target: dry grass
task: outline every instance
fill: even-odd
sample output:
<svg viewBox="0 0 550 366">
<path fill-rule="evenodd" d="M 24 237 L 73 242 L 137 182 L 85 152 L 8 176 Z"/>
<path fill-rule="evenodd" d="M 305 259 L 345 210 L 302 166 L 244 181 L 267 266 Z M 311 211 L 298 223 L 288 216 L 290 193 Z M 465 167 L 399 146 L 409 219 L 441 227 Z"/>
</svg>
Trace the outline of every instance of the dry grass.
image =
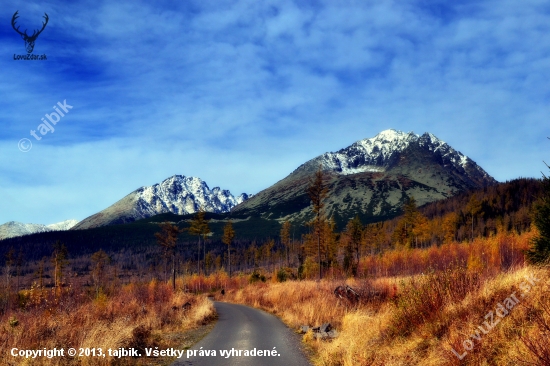
<svg viewBox="0 0 550 366">
<path fill-rule="evenodd" d="M 430 268 L 443 270 L 458 263 L 466 264 L 469 269 L 473 269 L 479 272 L 497 273 L 518 266 L 522 266 L 524 259 L 524 251 L 530 248 L 532 239 L 539 233 L 534 227 L 530 232 L 520 234 L 503 232 L 488 238 L 476 238 L 471 242 L 467 243 L 453 242 L 427 248 L 417 248 L 413 249 L 399 248 L 386 251 L 382 255 L 368 256 L 362 258 L 359 265 L 358 272 L 365 275 L 380 277 L 398 276 L 420 274 Z"/>
<path fill-rule="evenodd" d="M 336 287 L 344 283 L 340 281 L 323 281 L 319 282 L 313 281 L 291 281 L 280 283 L 257 283 L 248 285 L 240 289 L 227 290 L 225 295 L 216 294 L 217 299 L 245 304 L 263 309 L 277 315 L 288 325 L 294 329 L 298 329 L 300 325 L 316 326 L 329 322 L 340 331 L 355 322 L 349 321 L 355 317 L 367 318 L 379 323 L 383 318 L 384 310 L 380 309 L 392 297 L 369 299 L 357 305 L 336 298 L 333 293 Z M 402 279 L 397 278 L 391 279 L 382 278 L 374 281 L 350 279 L 346 282 L 354 288 L 366 293 L 374 290 L 380 293 L 392 294 L 397 285 Z M 308 343 L 319 356 L 327 343 L 314 341 L 310 338 Z M 341 359 L 345 355 L 335 355 L 329 357 Z M 373 331 L 373 327 L 369 327 L 368 332 Z M 321 363 L 321 357 L 316 361 Z M 308 335 L 303 338 L 307 339 Z"/>
<path fill-rule="evenodd" d="M 550 269 L 520 265 L 498 272 L 495 266 L 485 266 L 485 271 L 476 266 L 465 267 L 458 265 L 443 270 L 405 277 L 385 277 L 370 281 L 351 279 L 346 283 L 366 294 L 374 288 L 376 292 L 387 294 L 373 301 L 364 301 L 355 306 L 337 300 L 332 291 L 343 282 L 331 280 L 316 281 L 291 281 L 280 283 L 256 283 L 227 291 L 222 300 L 246 304 L 266 310 L 279 316 L 287 324 L 296 330 L 301 325 L 319 325 L 328 321 L 338 329 L 340 336 L 332 341 L 319 341 L 306 334 L 303 341 L 314 349 L 313 363 L 324 366 L 349 365 L 531 365 L 550 366 Z M 509 304 L 507 314 L 501 318 L 496 315 L 501 304 Z M 501 319 L 493 328 L 487 327 L 488 315 L 492 310 L 494 321 Z M 509 302 L 513 294 L 518 300 L 517 305 Z M 534 277 L 540 280 L 532 284 L 527 280 Z M 460 360 L 451 350 L 464 357 Z M 397 295 L 393 291 L 397 285 Z"/>
<path fill-rule="evenodd" d="M 451 244 L 437 248 L 392 251 L 376 257 L 363 258 L 360 266 L 375 265 L 374 274 L 389 276 L 366 279 L 276 282 L 276 271 L 269 282 L 249 283 L 250 277 L 242 274 L 230 278 L 223 271 L 206 276 L 185 276 L 177 279 L 177 288 L 195 292 L 216 291 L 216 299 L 252 305 L 278 315 L 287 324 L 296 330 L 301 325 L 315 326 L 329 321 L 340 332 L 339 337 L 331 341 L 314 340 L 310 333 L 304 336 L 304 342 L 314 350 L 314 364 L 326 366 L 347 365 L 550 365 L 550 269 L 525 266 L 518 259 L 531 234 L 501 235 L 483 241 L 479 239 L 470 244 Z M 22 349 L 100 347 L 104 349 L 124 347 L 166 346 L 170 344 L 165 335 L 194 328 L 212 318 L 213 308 L 207 299 L 181 291 L 175 292 L 168 285 L 154 281 L 143 285 L 129 284 L 93 300 L 83 291 L 66 287 L 62 296 L 33 289 L 19 294 L 19 311 L 0 316 L 0 355 L 5 356 L 13 346 Z M 29 364 L 46 365 L 62 364 L 101 365 L 150 364 L 146 358 L 121 360 L 86 358 L 79 359 L 45 359 Z M 504 318 L 490 330 L 484 324 L 487 314 L 499 308 L 512 294 L 519 299 Z M 364 295 L 358 304 L 337 299 L 333 292 L 336 287 L 347 283 Z M 1 364 L 12 365 L 24 364 L 21 359 L 5 358 Z M 193 304 L 189 312 L 182 312 L 181 305 L 189 301 Z M 527 280 L 530 276 L 541 279 L 532 285 Z M 461 361 L 451 350 L 464 356 Z M 363 267 L 363 274 L 370 273 Z"/>
<path fill-rule="evenodd" d="M 134 359 L 129 357 L 119 360 L 108 356 L 104 358 L 85 357 L 41 358 L 30 361 L 9 356 L 11 348 L 26 349 L 37 349 L 70 348 L 101 348 L 104 354 L 110 348 L 129 347 L 140 348 L 152 346 L 173 346 L 164 335 L 168 333 L 186 331 L 207 323 L 214 315 L 213 305 L 207 298 L 173 291 L 169 285 L 153 281 L 147 284 L 138 285 L 134 284 L 124 286 L 113 296 L 102 295 L 92 300 L 83 292 L 65 288 L 62 294 L 54 294 L 50 291 L 33 289 L 20 294 L 27 302 L 23 309 L 4 315 L 0 320 L 0 354 L 5 358 L 1 363 L 7 365 L 21 365 L 26 363 L 36 365 L 116 365 L 130 365 L 148 364 L 148 360 L 144 358 Z M 193 305 L 185 312 L 181 306 L 188 302 Z"/>
<path fill-rule="evenodd" d="M 227 291 L 226 300 L 251 305 L 277 314 L 289 326 L 296 329 L 302 324 L 317 325 L 326 322 L 333 324 L 340 333 L 339 337 L 331 342 L 314 340 L 308 334 L 303 338 L 315 350 L 314 363 L 319 365 L 518 365 L 523 363 L 534 365 L 549 365 L 550 347 L 550 269 L 526 267 L 507 273 L 502 273 L 481 281 L 478 277 L 460 268 L 411 278 L 407 280 L 381 279 L 374 284 L 391 288 L 393 283 L 400 283 L 398 296 L 394 299 L 387 299 L 378 304 L 364 303 L 355 308 L 339 303 L 332 293 L 337 282 L 323 281 L 319 284 L 312 281 L 254 284 L 239 290 Z M 514 292 L 520 301 L 493 329 L 484 334 L 479 329 L 489 311 L 493 311 Z M 461 361 L 451 352 L 451 346 L 461 355 L 464 351 L 463 341 L 472 340 L 473 348 Z M 523 298 L 521 288 L 531 274 L 540 279 Z M 470 337 L 477 330 L 480 341 Z M 357 289 L 362 283 L 352 283 Z"/>
</svg>

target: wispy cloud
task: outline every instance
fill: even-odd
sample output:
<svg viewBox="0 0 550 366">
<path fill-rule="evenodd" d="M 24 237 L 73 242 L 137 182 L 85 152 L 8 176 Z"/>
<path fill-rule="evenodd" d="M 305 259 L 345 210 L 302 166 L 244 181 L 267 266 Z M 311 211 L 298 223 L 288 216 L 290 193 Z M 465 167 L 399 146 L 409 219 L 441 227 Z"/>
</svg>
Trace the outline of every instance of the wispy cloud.
<svg viewBox="0 0 550 366">
<path fill-rule="evenodd" d="M 0 222 L 11 220 L 48 223 L 74 217 L 80 219 L 103 208 L 141 185 L 152 184 L 174 174 L 199 176 L 212 186 L 219 185 L 235 193 L 256 192 L 281 179 L 303 162 L 326 151 L 336 150 L 389 127 L 422 133 L 428 130 L 469 156 L 499 180 L 540 175 L 548 147 L 550 52 L 550 7 L 545 1 L 393 1 L 377 2 L 283 1 L 152 2 L 123 0 L 25 3 L 10 1 L 1 9 L 0 40 L 2 83 L 0 150 L 2 154 L 0 188 L 4 204 Z M 36 40 L 35 54 L 47 53 L 48 61 L 13 61 L 11 55 L 24 53 L 23 42 L 8 23 L 15 10 L 19 10 L 21 27 L 39 27 L 44 11 L 51 17 L 46 29 Z M 35 128 L 56 102 L 66 100 L 75 107 L 56 127 L 56 131 L 35 142 L 32 150 L 24 154 L 17 149 L 17 142 Z"/>
</svg>

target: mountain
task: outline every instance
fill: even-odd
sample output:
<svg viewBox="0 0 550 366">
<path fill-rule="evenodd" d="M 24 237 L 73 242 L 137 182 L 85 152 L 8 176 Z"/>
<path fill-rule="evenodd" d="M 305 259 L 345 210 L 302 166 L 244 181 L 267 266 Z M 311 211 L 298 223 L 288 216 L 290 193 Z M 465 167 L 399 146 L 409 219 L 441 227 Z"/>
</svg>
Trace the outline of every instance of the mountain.
<svg viewBox="0 0 550 366">
<path fill-rule="evenodd" d="M 79 222 L 73 229 L 84 229 L 116 224 L 127 223 L 168 212 L 180 215 L 195 213 L 202 207 L 206 212 L 225 213 L 238 204 L 243 202 L 252 196 L 244 193 L 235 198 L 228 190 L 221 190 L 218 186 L 210 190 L 206 183 L 199 178 L 180 175 L 175 175 L 155 185 L 141 187 L 107 208 Z"/>
<path fill-rule="evenodd" d="M 461 192 L 495 184 L 496 180 L 469 158 L 429 132 L 420 135 L 390 129 L 383 131 L 374 137 L 358 141 L 350 146 L 335 152 L 326 153 L 303 164 L 285 178 L 232 209 L 231 213 L 239 216 L 248 215 L 280 220 L 286 219 L 302 223 L 311 218 L 310 200 L 306 193 L 306 189 L 313 174 L 320 168 L 325 173 L 329 194 L 325 203 L 327 215 L 333 217 L 340 224 L 357 215 L 365 222 L 374 222 L 393 217 L 401 213 L 403 204 L 413 195 L 419 205 L 449 197 Z"/>
<path fill-rule="evenodd" d="M 78 220 L 70 219 L 72 220 L 68 220 L 53 224 L 47 225 L 47 228 L 51 229 L 51 231 L 63 231 L 68 230 L 75 226 L 79 221 Z"/>
<path fill-rule="evenodd" d="M 160 229 L 158 224 L 167 221 L 177 224 L 181 228 L 189 228 L 194 214 L 180 215 L 165 213 L 126 224 L 105 226 L 82 230 L 54 231 L 38 233 L 5 239 L 0 242 L 0 259 L 11 249 L 23 249 L 26 261 L 35 261 L 51 255 L 53 245 L 58 240 L 66 245 L 72 259 L 85 254 L 87 256 L 101 249 L 109 253 L 125 252 L 124 259 L 118 258 L 130 267 L 134 266 L 142 255 L 144 268 L 158 265 L 158 246 L 155 235 Z M 471 224 L 468 205 L 473 195 L 481 202 L 483 220 L 476 220 L 474 227 L 474 235 L 492 236 L 496 231 L 507 230 L 522 232 L 529 229 L 531 224 L 530 208 L 543 192 L 541 180 L 523 178 L 457 194 L 452 197 L 425 205 L 420 210 L 428 220 L 440 220 L 449 213 L 455 213 L 457 218 L 456 227 L 456 238 L 459 242 L 470 238 Z M 205 213 L 209 227 L 213 234 L 207 238 L 207 252 L 212 250 L 215 255 L 227 253 L 227 247 L 222 241 L 223 231 L 227 221 L 231 218 L 236 235 L 232 247 L 241 253 L 245 249 L 253 245 L 257 247 L 271 239 L 275 239 L 280 235 L 281 223 L 274 219 L 226 214 Z M 178 249 L 185 260 L 196 258 L 197 237 L 186 231 L 178 236 Z M 385 221 L 380 230 L 389 234 L 380 238 L 386 244 L 390 245 L 391 234 L 397 225 L 397 219 Z M 300 241 L 301 235 L 310 231 L 309 227 L 292 224 L 292 237 Z M 443 243 L 442 233 L 435 227 L 429 226 L 432 245 Z M 339 226 L 338 231 L 343 230 L 344 226 Z"/>
<path fill-rule="evenodd" d="M 12 221 L 6 223 L 0 226 L 0 240 L 7 238 L 15 237 L 37 233 L 53 231 L 57 231 L 68 230 L 77 224 L 78 220 L 71 219 L 61 222 L 48 225 L 40 224 L 29 224 Z"/>
</svg>

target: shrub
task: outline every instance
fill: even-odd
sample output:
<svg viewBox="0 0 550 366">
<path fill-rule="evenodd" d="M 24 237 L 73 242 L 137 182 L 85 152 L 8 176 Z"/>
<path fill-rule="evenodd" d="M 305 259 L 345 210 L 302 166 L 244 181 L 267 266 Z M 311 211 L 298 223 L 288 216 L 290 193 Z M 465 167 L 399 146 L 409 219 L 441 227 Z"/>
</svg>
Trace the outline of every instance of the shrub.
<svg viewBox="0 0 550 366">
<path fill-rule="evenodd" d="M 258 271 L 256 270 L 255 269 L 251 275 L 250 275 L 249 279 L 249 283 L 254 283 L 259 281 L 264 282 L 266 282 L 266 277 Z"/>
<path fill-rule="evenodd" d="M 19 325 L 19 321 L 14 317 L 12 317 L 14 316 L 10 317 L 9 321 L 8 321 L 10 326 L 13 328 Z"/>
<path fill-rule="evenodd" d="M 132 338 L 128 343 L 128 347 L 137 349 L 141 354 L 145 354 L 145 347 L 154 347 L 150 340 L 151 336 L 151 329 L 146 328 L 143 324 L 133 329 L 132 334 Z"/>
<path fill-rule="evenodd" d="M 397 307 L 397 315 L 394 319 L 390 328 L 394 334 L 404 336 L 408 335 L 415 329 L 424 324 L 437 318 L 445 305 L 462 301 L 469 293 L 477 292 L 481 286 L 481 282 L 478 274 L 469 272 L 464 267 L 457 267 L 443 271 L 437 272 L 432 272 L 419 278 L 413 278 L 406 284 L 402 283 L 403 289 L 402 293 L 396 298 L 394 302 Z"/>
<path fill-rule="evenodd" d="M 277 278 L 277 282 L 284 282 L 288 280 L 295 279 L 296 279 L 296 277 L 293 272 L 291 268 L 285 267 L 283 267 L 277 271 L 276 278 Z"/>
</svg>

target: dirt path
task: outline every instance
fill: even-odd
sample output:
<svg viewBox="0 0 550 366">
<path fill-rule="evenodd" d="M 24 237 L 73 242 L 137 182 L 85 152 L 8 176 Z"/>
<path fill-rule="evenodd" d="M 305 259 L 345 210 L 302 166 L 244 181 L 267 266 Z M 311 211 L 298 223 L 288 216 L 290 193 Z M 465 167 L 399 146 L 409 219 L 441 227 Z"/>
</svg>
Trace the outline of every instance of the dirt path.
<svg viewBox="0 0 550 366">
<path fill-rule="evenodd" d="M 191 349 L 196 355 L 188 358 L 185 356 L 172 365 L 175 366 L 215 366 L 219 365 L 260 366 L 267 365 L 280 366 L 302 366 L 311 365 L 300 349 L 300 338 L 276 317 L 260 310 L 241 305 L 219 302 L 214 303 L 219 316 L 217 324 L 211 332 Z M 245 356 L 245 351 L 251 352 L 255 349 L 262 352 L 261 356 Z M 202 349 L 203 354 L 207 351 L 216 351 L 216 356 L 199 356 Z M 221 356 L 222 351 L 230 351 L 235 350 L 229 357 L 227 353 Z M 263 354 L 268 352 L 276 355 L 264 356 Z M 241 355 L 237 355 L 240 349 Z"/>
</svg>

